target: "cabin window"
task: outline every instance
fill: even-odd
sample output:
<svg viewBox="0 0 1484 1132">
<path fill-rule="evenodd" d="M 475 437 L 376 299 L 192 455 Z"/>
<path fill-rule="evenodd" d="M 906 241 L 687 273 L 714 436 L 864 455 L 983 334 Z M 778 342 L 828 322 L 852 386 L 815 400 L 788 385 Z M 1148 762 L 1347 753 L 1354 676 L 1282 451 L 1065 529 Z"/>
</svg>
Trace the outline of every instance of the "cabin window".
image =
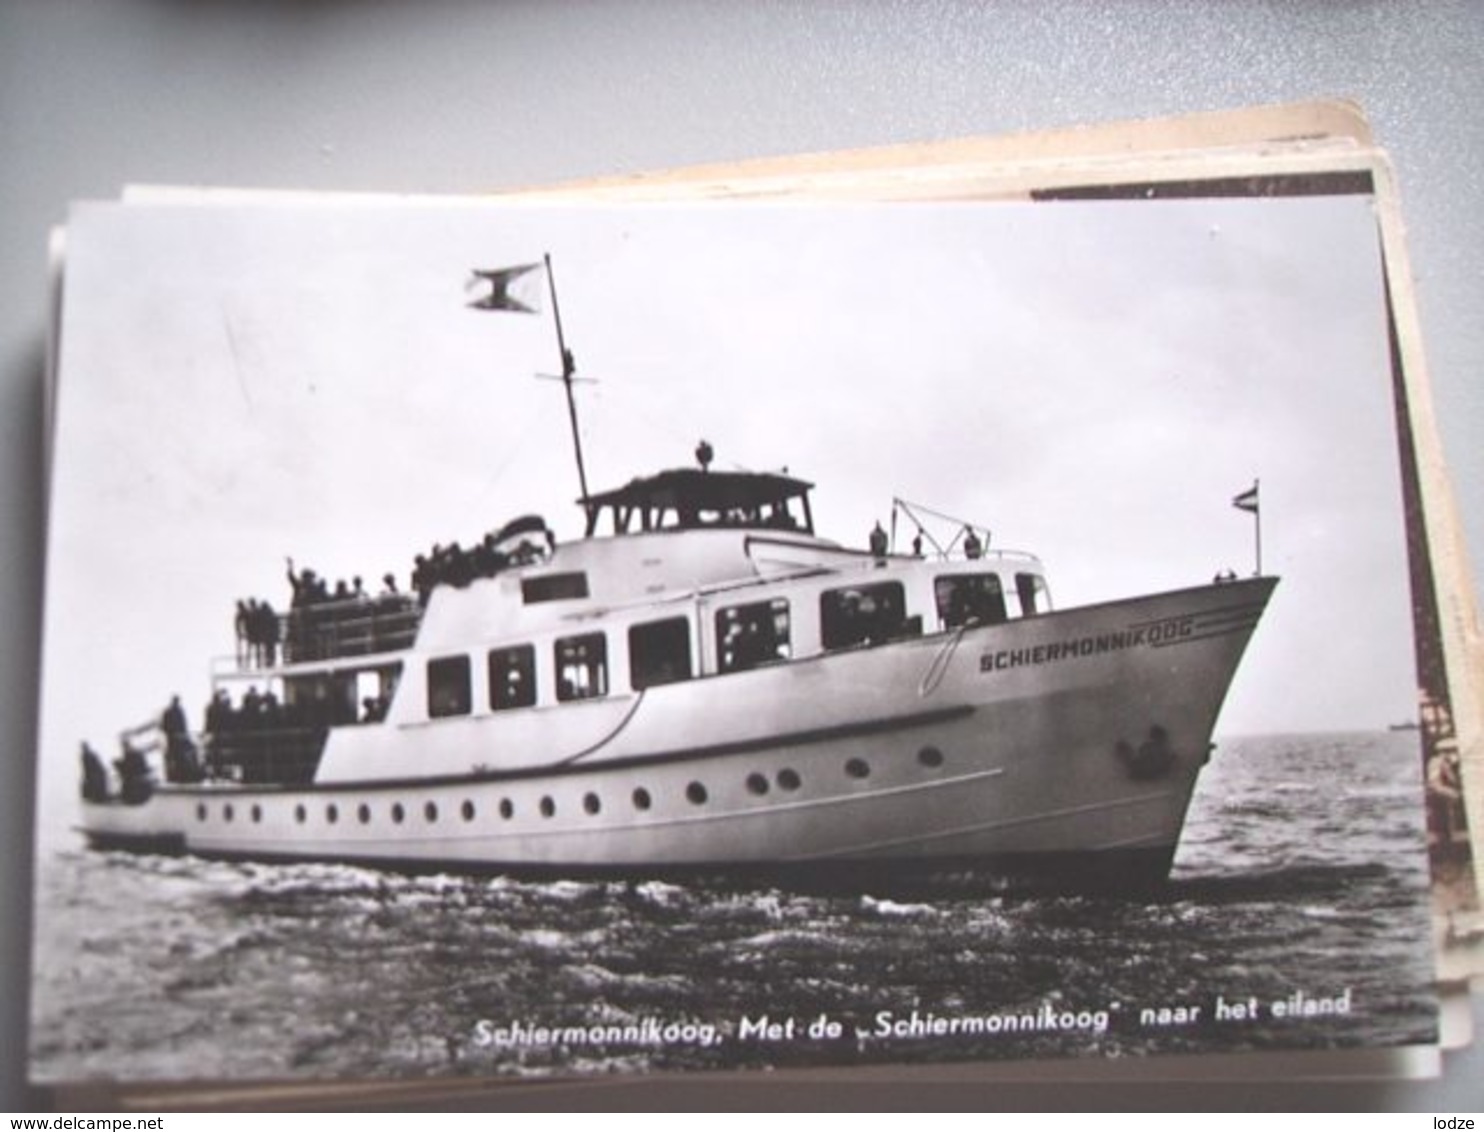
<svg viewBox="0 0 1484 1132">
<path fill-rule="evenodd" d="M 606 639 L 602 632 L 560 639 L 555 642 L 555 661 L 558 699 L 564 702 L 604 696 L 608 692 L 606 652 Z"/>
<path fill-rule="evenodd" d="M 470 714 L 471 706 L 470 662 L 466 655 L 430 660 L 427 670 L 428 715 L 432 718 L 438 718 Z"/>
<path fill-rule="evenodd" d="M 1028 617 L 1049 610 L 1049 597 L 1044 579 L 1038 575 L 1019 573 L 1015 577 L 1017 593 L 1020 601 L 1022 616 Z"/>
<path fill-rule="evenodd" d="M 374 723 L 384 721 L 389 710 L 396 685 L 400 675 L 400 665 L 391 665 L 367 670 L 359 670 L 344 675 L 346 679 L 354 682 L 354 688 L 346 686 L 345 693 L 353 704 L 358 705 L 360 723 Z"/>
<path fill-rule="evenodd" d="M 628 635 L 631 685 L 634 690 L 690 679 L 692 673 L 690 627 L 686 617 L 677 617 L 660 621 L 631 626 Z"/>
<path fill-rule="evenodd" d="M 496 711 L 531 706 L 536 702 L 535 651 L 532 645 L 519 645 L 513 647 L 491 650 L 488 655 L 488 672 L 490 707 Z"/>
<path fill-rule="evenodd" d="M 742 671 L 791 656 L 790 621 L 789 605 L 785 598 L 730 607 L 717 611 L 716 628 L 719 671 L 724 672 Z"/>
<path fill-rule="evenodd" d="M 901 583 L 889 582 L 824 591 L 820 596 L 821 641 L 826 650 L 846 648 L 862 644 L 878 644 L 892 638 L 903 636 L 906 625 L 904 592 Z"/>
<path fill-rule="evenodd" d="M 521 583 L 523 603 L 528 604 L 585 598 L 589 596 L 588 578 L 586 572 L 574 572 L 549 574 L 524 578 Z"/>
<path fill-rule="evenodd" d="M 943 629 L 955 628 L 971 622 L 990 625 L 1004 623 L 1008 617 L 1004 591 L 999 577 L 993 574 L 939 576 L 935 581 L 935 595 L 938 615 Z"/>
<path fill-rule="evenodd" d="M 793 513 L 787 499 L 781 499 L 765 505 L 762 512 L 762 525 L 769 527 L 786 530 L 799 530 L 802 524 Z"/>
</svg>

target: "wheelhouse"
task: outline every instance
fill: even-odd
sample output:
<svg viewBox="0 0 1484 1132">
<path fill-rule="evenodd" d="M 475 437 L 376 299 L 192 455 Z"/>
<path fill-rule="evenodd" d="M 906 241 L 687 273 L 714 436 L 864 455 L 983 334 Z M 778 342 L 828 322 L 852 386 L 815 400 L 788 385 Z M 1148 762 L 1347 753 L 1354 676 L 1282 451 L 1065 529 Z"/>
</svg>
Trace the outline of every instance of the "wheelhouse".
<svg viewBox="0 0 1484 1132">
<path fill-rule="evenodd" d="M 691 530 L 701 528 L 759 528 L 791 531 L 812 535 L 814 529 L 809 497 L 813 484 L 781 474 L 712 471 L 707 468 L 671 469 L 649 477 L 636 478 L 622 488 L 590 496 L 581 502 L 586 515 L 586 534 L 589 538 L 603 533 L 620 535 L 638 531 Z M 609 530 L 601 530 L 605 514 L 609 520 Z"/>
</svg>

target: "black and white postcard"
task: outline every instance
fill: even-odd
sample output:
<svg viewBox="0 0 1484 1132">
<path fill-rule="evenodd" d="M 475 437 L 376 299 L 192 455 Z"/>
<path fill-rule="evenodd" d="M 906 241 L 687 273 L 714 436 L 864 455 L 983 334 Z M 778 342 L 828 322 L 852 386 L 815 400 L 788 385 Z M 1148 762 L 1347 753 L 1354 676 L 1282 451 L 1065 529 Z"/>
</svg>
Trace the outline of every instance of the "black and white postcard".
<svg viewBox="0 0 1484 1132">
<path fill-rule="evenodd" d="M 59 345 L 45 624 L 31 1070 L 37 1083 L 509 1076 L 1429 1046 L 1437 1040 L 1416 651 L 1385 272 L 1371 195 L 884 205 L 95 204 L 70 217 Z"/>
</svg>

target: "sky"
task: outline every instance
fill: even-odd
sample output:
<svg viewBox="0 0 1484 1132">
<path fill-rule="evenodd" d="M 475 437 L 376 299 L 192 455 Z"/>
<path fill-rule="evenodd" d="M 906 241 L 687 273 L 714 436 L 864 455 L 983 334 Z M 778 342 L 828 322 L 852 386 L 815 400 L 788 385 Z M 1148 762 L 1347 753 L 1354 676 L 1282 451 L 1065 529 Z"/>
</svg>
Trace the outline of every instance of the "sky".
<svg viewBox="0 0 1484 1132">
<path fill-rule="evenodd" d="M 152 717 L 178 692 L 198 727 L 212 659 L 232 653 L 234 602 L 252 596 L 286 607 L 285 555 L 331 579 L 397 573 L 404 590 L 414 554 L 456 539 L 467 545 L 514 516 L 540 512 L 563 540 L 582 534 L 570 435 L 560 373 L 549 301 L 539 315 L 469 310 L 469 272 L 552 258 L 564 327 L 582 377 L 578 398 L 590 488 L 599 491 L 664 467 L 686 466 L 704 436 L 722 469 L 785 470 L 812 482 L 818 532 L 859 547 L 898 496 L 990 528 L 993 545 L 1038 553 L 1060 608 L 1207 582 L 1219 569 L 1254 570 L 1254 520 L 1230 501 L 1261 478 L 1263 568 L 1283 579 L 1232 688 L 1217 734 L 1374 728 L 1415 716 L 1415 677 L 1377 224 L 1366 197 L 1238 200 L 860 205 L 539 206 L 470 202 L 80 205 L 69 218 L 48 550 L 41 745 L 41 826 L 69 822 L 81 739 L 111 754 L 119 731 Z"/>
</svg>

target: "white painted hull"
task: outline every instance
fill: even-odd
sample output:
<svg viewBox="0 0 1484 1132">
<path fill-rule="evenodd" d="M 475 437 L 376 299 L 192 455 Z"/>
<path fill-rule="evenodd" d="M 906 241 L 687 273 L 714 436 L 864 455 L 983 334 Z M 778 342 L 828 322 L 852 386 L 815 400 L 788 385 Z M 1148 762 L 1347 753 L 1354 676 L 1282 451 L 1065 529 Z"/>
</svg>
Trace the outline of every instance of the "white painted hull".
<svg viewBox="0 0 1484 1132">
<path fill-rule="evenodd" d="M 519 755 L 503 761 L 501 721 L 457 720 L 484 772 L 433 779 L 370 779 L 304 787 L 166 786 L 141 805 L 85 804 L 83 829 L 97 845 L 172 849 L 206 855 L 575 874 L 737 869 L 997 867 L 1003 863 L 1128 861 L 1156 874 L 1168 868 L 1226 690 L 1275 582 L 1256 579 L 1071 610 L 674 684 L 592 706 L 606 714 L 578 750 L 555 734 L 547 751 L 527 732 Z M 433 725 L 386 730 L 376 741 L 402 743 L 403 765 L 416 768 L 419 734 L 431 739 Z"/>
</svg>

